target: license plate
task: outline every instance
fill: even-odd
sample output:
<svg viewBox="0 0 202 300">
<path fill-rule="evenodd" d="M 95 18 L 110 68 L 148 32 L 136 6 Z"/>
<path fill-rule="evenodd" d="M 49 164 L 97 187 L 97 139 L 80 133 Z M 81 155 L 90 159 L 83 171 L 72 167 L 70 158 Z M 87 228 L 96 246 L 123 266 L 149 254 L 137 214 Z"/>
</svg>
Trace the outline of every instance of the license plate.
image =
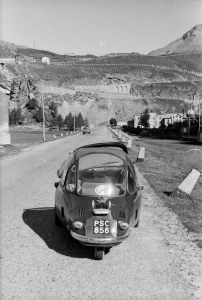
<svg viewBox="0 0 202 300">
<path fill-rule="evenodd" d="M 110 222 L 107 220 L 93 220 L 93 233 L 96 234 L 109 234 Z"/>
</svg>

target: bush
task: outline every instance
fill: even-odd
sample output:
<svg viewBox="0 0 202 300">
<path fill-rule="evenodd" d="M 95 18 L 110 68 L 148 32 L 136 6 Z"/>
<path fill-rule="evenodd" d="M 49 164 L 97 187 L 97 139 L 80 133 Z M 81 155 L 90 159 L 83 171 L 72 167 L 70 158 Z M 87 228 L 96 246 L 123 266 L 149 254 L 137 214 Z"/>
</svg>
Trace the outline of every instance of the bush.
<svg viewBox="0 0 202 300">
<path fill-rule="evenodd" d="M 15 108 L 9 112 L 9 124 L 12 125 L 22 124 L 24 120 L 24 116 L 22 116 L 21 108 L 19 106 L 17 109 Z"/>
<path fill-rule="evenodd" d="M 111 118 L 113 119 L 110 119 L 110 123 L 112 126 L 116 126 L 117 124 L 117 122 L 115 118 Z"/>
<path fill-rule="evenodd" d="M 25 107 L 29 110 L 34 110 L 38 108 L 39 108 L 38 103 L 36 99 L 30 99 L 27 103 Z"/>
<path fill-rule="evenodd" d="M 40 108 L 33 114 L 33 118 L 35 119 L 37 123 L 43 122 L 43 111 L 42 107 L 38 107 Z"/>
<path fill-rule="evenodd" d="M 144 137 L 148 137 L 149 135 L 149 134 L 147 130 L 143 130 L 141 133 L 141 136 Z"/>
</svg>

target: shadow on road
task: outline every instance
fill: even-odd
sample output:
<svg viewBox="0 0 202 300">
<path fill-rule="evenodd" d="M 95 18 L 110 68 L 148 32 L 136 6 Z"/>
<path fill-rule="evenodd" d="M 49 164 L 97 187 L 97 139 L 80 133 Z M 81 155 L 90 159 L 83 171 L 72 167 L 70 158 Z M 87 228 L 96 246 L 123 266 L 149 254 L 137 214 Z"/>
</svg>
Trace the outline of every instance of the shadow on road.
<svg viewBox="0 0 202 300">
<path fill-rule="evenodd" d="M 41 237 L 49 248 L 52 249 L 58 253 L 67 256 L 79 258 L 85 258 L 94 259 L 94 249 L 90 247 L 83 247 L 80 243 L 73 239 L 67 229 L 63 227 L 56 227 L 54 220 L 54 208 L 50 207 L 43 208 L 32 208 L 24 210 L 22 217 L 24 223 L 28 225 L 35 233 Z"/>
</svg>

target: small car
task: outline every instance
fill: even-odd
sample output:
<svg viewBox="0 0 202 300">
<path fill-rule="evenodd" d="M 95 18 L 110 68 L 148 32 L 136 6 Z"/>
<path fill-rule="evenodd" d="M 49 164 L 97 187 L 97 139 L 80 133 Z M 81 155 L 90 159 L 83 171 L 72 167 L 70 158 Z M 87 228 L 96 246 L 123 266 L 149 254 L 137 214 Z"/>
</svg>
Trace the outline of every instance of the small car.
<svg viewBox="0 0 202 300">
<path fill-rule="evenodd" d="M 141 190 L 144 189 L 138 183 L 136 174 L 133 162 L 128 154 L 127 147 L 123 144 L 119 142 L 109 142 L 86 145 L 72 151 L 61 167 L 57 172 L 60 181 L 54 184 L 56 188 L 55 195 L 55 225 L 64 225 L 69 231 L 72 237 L 85 246 L 90 246 L 95 248 L 94 254 L 95 258 L 99 260 L 103 259 L 104 255 L 110 248 L 123 242 L 129 235 L 131 230 L 139 225 L 142 196 Z"/>
<path fill-rule="evenodd" d="M 91 132 L 90 127 L 84 127 L 83 130 L 83 134 L 88 133 L 90 134 Z"/>
</svg>

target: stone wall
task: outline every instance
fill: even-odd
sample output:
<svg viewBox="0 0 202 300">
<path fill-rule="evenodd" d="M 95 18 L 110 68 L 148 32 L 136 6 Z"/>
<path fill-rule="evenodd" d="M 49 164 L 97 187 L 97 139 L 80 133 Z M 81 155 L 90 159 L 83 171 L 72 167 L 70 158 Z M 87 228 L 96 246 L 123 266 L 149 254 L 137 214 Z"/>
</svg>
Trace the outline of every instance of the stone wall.
<svg viewBox="0 0 202 300">
<path fill-rule="evenodd" d="M 10 144 L 11 143 L 10 139 L 9 128 L 9 122 L 8 105 L 8 97 L 9 99 L 8 95 L 6 95 L 4 90 L 1 87 L 0 89 L 0 144 L 2 145 L 6 144 Z"/>
<path fill-rule="evenodd" d="M 129 94 L 130 92 L 131 84 L 127 83 L 122 83 L 124 84 L 120 84 L 104 85 L 92 85 L 86 86 L 88 85 L 82 85 L 74 86 L 75 90 L 80 91 L 87 92 L 110 93 L 125 94 Z"/>
</svg>

